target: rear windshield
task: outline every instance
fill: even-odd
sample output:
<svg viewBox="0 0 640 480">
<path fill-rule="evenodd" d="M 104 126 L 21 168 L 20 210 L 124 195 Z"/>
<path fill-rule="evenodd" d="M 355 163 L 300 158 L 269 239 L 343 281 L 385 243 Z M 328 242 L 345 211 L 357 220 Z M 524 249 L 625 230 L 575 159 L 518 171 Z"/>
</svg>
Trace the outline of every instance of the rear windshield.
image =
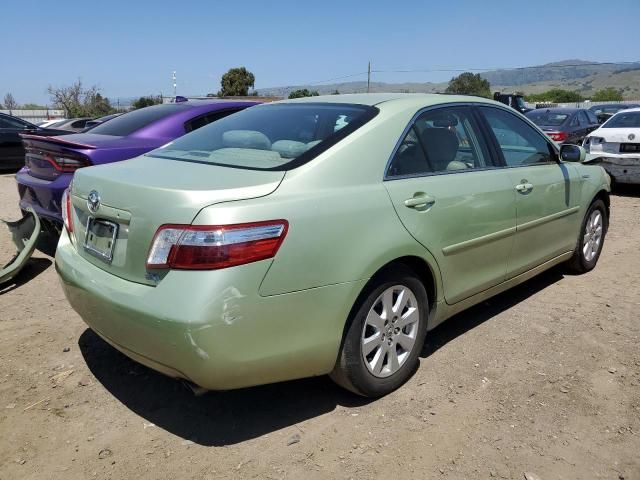
<svg viewBox="0 0 640 480">
<path fill-rule="evenodd" d="M 640 112 L 623 112 L 618 113 L 612 117 L 605 123 L 600 128 L 640 128 Z"/>
<path fill-rule="evenodd" d="M 101 124 L 91 129 L 91 134 L 97 134 L 117 136 L 126 136 L 156 121 L 166 117 L 186 108 L 183 104 L 162 104 L 143 108 L 126 113 Z"/>
<path fill-rule="evenodd" d="M 545 111 L 541 112 L 534 111 L 530 112 L 525 115 L 537 125 L 542 126 L 559 126 L 563 124 L 569 116 L 569 114 L 549 112 Z"/>
<path fill-rule="evenodd" d="M 604 106 L 595 106 L 590 108 L 590 110 L 596 114 L 605 113 L 607 113 L 612 114 L 624 109 L 628 108 L 627 106 L 623 105 L 608 105 Z"/>
<path fill-rule="evenodd" d="M 318 103 L 302 103 L 298 104 L 272 104 L 252 107 L 224 118 L 186 135 L 148 154 L 154 157 L 260 170 L 287 170 L 305 163 L 349 134 L 372 118 L 378 112 L 377 108 L 362 105 Z"/>
</svg>

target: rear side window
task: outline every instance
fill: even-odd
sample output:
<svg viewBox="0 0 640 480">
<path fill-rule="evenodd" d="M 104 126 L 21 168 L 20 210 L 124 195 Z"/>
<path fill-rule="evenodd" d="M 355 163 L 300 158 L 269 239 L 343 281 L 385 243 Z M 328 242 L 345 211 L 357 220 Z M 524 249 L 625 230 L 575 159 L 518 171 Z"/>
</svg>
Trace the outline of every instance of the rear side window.
<svg viewBox="0 0 640 480">
<path fill-rule="evenodd" d="M 487 121 L 496 139 L 507 165 L 512 167 L 555 162 L 555 155 L 554 151 L 543 135 L 515 115 L 498 108 L 482 106 L 480 110 Z"/>
<path fill-rule="evenodd" d="M 578 115 L 579 115 L 580 122 L 581 126 L 588 126 L 590 123 L 589 119 L 586 114 L 585 111 L 580 111 Z"/>
<path fill-rule="evenodd" d="M 479 133 L 471 112 L 467 107 L 445 107 L 427 111 L 420 115 L 409 129 L 396 151 L 388 168 L 387 177 L 421 175 L 435 173 L 450 173 L 490 167 L 489 155 Z"/>
<path fill-rule="evenodd" d="M 101 124 L 91 129 L 91 134 L 97 134 L 117 136 L 126 136 L 152 123 L 189 107 L 182 104 L 162 104 L 143 108 L 126 113 Z"/>
<path fill-rule="evenodd" d="M 361 105 L 321 103 L 284 103 L 254 106 L 204 126 L 148 154 L 154 157 L 260 170 L 287 170 L 305 163 L 349 134 L 375 116 L 378 111 L 375 107 Z"/>
<path fill-rule="evenodd" d="M 185 123 L 185 131 L 188 132 L 195 130 L 215 121 L 219 120 L 233 113 L 236 113 L 240 109 L 228 109 L 230 110 L 219 111 L 213 112 L 200 116 L 189 121 Z"/>
<path fill-rule="evenodd" d="M 592 111 L 588 110 L 586 112 L 590 124 L 597 124 L 598 122 L 598 120 L 596 116 Z"/>
</svg>

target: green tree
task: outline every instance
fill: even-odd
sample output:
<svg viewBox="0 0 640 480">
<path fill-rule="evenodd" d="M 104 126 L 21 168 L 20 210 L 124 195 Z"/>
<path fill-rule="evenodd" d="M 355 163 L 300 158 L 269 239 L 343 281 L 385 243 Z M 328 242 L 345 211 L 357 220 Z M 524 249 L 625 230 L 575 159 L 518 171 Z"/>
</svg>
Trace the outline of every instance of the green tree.
<svg viewBox="0 0 640 480">
<path fill-rule="evenodd" d="M 14 110 L 18 108 L 19 106 L 18 104 L 11 93 L 7 93 L 4 98 L 4 104 L 7 110 Z"/>
<path fill-rule="evenodd" d="M 291 99 L 300 98 L 306 97 L 319 96 L 319 92 L 317 91 L 311 91 L 305 88 L 304 89 L 300 89 L 292 91 L 287 98 Z"/>
<path fill-rule="evenodd" d="M 488 80 L 484 79 L 478 74 L 474 74 L 470 72 L 465 72 L 451 79 L 446 90 L 446 93 L 457 94 L 474 95 L 489 98 L 491 97 L 490 84 Z"/>
<path fill-rule="evenodd" d="M 132 104 L 132 108 L 137 109 L 155 105 L 162 103 L 162 98 L 158 96 L 148 95 L 150 96 L 143 96 L 136 100 Z"/>
<path fill-rule="evenodd" d="M 340 93 L 338 89 L 337 89 L 331 94 L 334 95 L 340 95 Z"/>
<path fill-rule="evenodd" d="M 575 103 L 583 101 L 584 99 L 578 92 L 562 89 L 553 89 L 537 94 L 531 94 L 526 96 L 526 100 L 530 102 L 540 102 L 563 103 Z"/>
<path fill-rule="evenodd" d="M 616 89 L 612 87 L 608 87 L 603 89 L 602 89 L 595 92 L 590 100 L 599 102 L 606 101 L 623 101 L 623 96 L 621 91 Z"/>
<path fill-rule="evenodd" d="M 249 88 L 253 88 L 255 83 L 255 76 L 244 67 L 239 67 L 235 68 L 232 68 L 221 77 L 221 90 L 219 91 L 218 96 L 247 96 L 248 94 Z"/>
<path fill-rule="evenodd" d="M 22 106 L 23 109 L 28 110 L 44 110 L 48 108 L 45 106 L 33 103 L 27 103 Z"/>
<path fill-rule="evenodd" d="M 74 84 L 64 87 L 55 87 L 49 86 L 48 89 L 52 104 L 56 107 L 65 111 L 65 115 L 69 118 L 86 116 L 91 117 L 103 116 L 114 112 L 115 111 L 107 98 L 102 96 L 99 92 L 99 88 L 95 85 L 87 89 L 83 87 L 81 80 L 79 78 Z"/>
</svg>

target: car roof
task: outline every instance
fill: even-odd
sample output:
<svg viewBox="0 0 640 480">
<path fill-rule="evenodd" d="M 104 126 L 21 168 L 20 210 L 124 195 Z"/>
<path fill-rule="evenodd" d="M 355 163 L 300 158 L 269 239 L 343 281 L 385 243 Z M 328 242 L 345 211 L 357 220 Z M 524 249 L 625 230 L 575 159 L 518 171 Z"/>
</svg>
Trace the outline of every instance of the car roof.
<svg viewBox="0 0 640 480">
<path fill-rule="evenodd" d="M 636 107 L 632 108 L 624 109 L 616 113 L 616 115 L 619 113 L 625 113 L 636 112 L 640 112 L 640 107 Z"/>
<path fill-rule="evenodd" d="M 438 94 L 416 93 L 358 93 L 354 94 L 326 95 L 282 100 L 271 104 L 296 103 L 340 103 L 371 106 L 385 106 L 382 108 L 419 108 L 434 105 L 452 103 L 482 103 L 503 106 L 505 105 L 490 99 L 481 97 L 462 95 Z"/>
<path fill-rule="evenodd" d="M 570 115 L 585 109 L 572 107 L 543 107 L 527 112 L 533 114 L 538 112 L 562 113 L 568 114 Z"/>
</svg>

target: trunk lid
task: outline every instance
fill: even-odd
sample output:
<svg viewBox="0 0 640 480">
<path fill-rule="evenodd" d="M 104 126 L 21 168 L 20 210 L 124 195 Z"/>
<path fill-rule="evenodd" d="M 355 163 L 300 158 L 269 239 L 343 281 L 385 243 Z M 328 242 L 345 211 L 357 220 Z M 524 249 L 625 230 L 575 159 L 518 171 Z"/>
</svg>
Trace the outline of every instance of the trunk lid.
<svg viewBox="0 0 640 480">
<path fill-rule="evenodd" d="M 162 224 L 190 224 L 202 208 L 217 203 L 265 196 L 275 191 L 284 176 L 284 172 L 248 170 L 142 156 L 118 163 L 81 169 L 76 172 L 73 183 L 72 196 L 75 246 L 80 255 L 101 269 L 128 280 L 155 286 L 163 272 L 147 270 L 145 264 L 147 255 L 156 230 Z M 96 240 L 101 251 L 110 247 L 112 232 L 101 227 L 94 228 L 87 237 L 87 228 L 90 219 L 111 222 L 117 226 L 117 235 L 112 247 L 112 259 L 109 261 L 84 246 L 88 239 L 91 248 Z M 94 212 L 90 211 L 88 198 L 91 192 L 96 192 L 99 197 L 99 206 Z"/>
</svg>

